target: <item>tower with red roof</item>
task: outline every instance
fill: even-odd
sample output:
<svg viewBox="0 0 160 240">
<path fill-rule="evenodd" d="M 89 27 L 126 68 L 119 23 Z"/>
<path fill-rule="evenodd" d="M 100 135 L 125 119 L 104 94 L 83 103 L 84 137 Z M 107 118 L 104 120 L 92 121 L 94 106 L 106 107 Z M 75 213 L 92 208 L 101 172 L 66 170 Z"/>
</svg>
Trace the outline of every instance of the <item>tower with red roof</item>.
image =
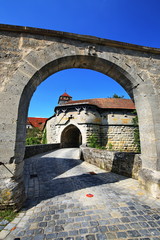
<svg viewBox="0 0 160 240">
<path fill-rule="evenodd" d="M 62 105 L 71 100 L 72 100 L 72 97 L 65 92 L 59 97 L 58 104 L 61 105 Z"/>
</svg>

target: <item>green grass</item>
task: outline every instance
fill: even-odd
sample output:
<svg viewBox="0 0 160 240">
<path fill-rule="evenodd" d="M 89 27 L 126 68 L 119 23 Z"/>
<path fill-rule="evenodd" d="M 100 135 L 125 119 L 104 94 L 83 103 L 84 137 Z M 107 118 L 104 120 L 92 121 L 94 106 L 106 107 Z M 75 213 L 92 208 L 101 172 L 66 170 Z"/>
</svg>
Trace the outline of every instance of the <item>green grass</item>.
<svg viewBox="0 0 160 240">
<path fill-rule="evenodd" d="M 10 209 L 11 210 L 0 210 L 0 221 L 2 221 L 4 219 L 9 221 L 10 222 L 16 217 L 18 213 Z"/>
</svg>

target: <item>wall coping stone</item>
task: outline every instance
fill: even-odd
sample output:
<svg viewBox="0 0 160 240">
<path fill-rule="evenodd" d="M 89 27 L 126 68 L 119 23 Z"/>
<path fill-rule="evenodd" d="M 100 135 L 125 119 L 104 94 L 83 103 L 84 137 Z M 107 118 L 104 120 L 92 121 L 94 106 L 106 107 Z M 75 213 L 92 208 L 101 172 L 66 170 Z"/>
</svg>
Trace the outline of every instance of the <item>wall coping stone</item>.
<svg viewBox="0 0 160 240">
<path fill-rule="evenodd" d="M 61 148 L 60 147 L 60 144 L 39 144 L 35 145 L 27 145 L 25 149 L 25 154 L 24 159 L 34 156 L 34 155 L 50 151 L 57 149 Z"/>
<path fill-rule="evenodd" d="M 160 54 L 160 48 L 156 48 L 139 45 L 128 43 L 112 40 L 101 38 L 93 36 L 77 34 L 73 33 L 52 30 L 39 28 L 30 27 L 13 25 L 4 24 L 0 24 L 0 31 L 5 31 L 23 33 L 27 33 L 31 34 L 38 35 L 57 37 L 64 39 L 64 38 L 72 40 L 76 40 L 86 42 L 93 44 L 96 44 L 108 46 L 121 48 L 143 52 L 158 54 Z"/>
</svg>

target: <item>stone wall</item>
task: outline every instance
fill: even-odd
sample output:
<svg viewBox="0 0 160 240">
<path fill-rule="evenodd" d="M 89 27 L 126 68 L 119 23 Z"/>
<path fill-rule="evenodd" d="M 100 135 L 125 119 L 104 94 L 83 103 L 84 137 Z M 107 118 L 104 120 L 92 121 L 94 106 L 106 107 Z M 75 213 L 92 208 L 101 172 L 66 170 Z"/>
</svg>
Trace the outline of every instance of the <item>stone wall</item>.
<svg viewBox="0 0 160 240">
<path fill-rule="evenodd" d="M 81 146 L 83 160 L 87 162 L 97 166 L 108 171 L 109 171 L 122 175 L 136 179 L 138 179 L 138 174 L 141 169 L 142 163 L 140 154 L 125 152 L 110 151 L 92 148 Z"/>
<path fill-rule="evenodd" d="M 24 158 L 28 158 L 37 154 L 43 153 L 49 151 L 51 151 L 55 149 L 59 149 L 60 148 L 60 144 L 40 144 L 36 145 L 26 146 L 25 153 L 25 154 Z"/>
<path fill-rule="evenodd" d="M 133 126 L 128 126 L 122 125 L 124 126 L 110 126 L 108 127 L 107 136 L 107 141 L 106 147 L 108 150 L 123 151 L 132 152 L 136 152 L 137 150 L 137 148 L 134 142 L 134 131 L 135 127 Z"/>
</svg>

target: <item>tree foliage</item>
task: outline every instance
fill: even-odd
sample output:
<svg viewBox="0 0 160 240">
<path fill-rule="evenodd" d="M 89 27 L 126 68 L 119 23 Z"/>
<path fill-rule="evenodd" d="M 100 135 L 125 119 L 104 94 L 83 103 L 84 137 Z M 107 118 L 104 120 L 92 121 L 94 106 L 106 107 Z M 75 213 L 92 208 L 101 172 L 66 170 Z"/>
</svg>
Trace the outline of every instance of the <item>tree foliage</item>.
<svg viewBox="0 0 160 240">
<path fill-rule="evenodd" d="M 27 128 L 26 141 L 26 145 L 30 145 L 41 144 L 46 144 L 46 130 L 44 130 L 44 132 L 40 130 L 37 128 L 29 128 L 28 130 Z"/>
<path fill-rule="evenodd" d="M 115 93 L 114 93 L 112 97 L 113 98 L 124 98 L 124 96 L 122 96 L 124 95 L 120 96 Z"/>
</svg>

